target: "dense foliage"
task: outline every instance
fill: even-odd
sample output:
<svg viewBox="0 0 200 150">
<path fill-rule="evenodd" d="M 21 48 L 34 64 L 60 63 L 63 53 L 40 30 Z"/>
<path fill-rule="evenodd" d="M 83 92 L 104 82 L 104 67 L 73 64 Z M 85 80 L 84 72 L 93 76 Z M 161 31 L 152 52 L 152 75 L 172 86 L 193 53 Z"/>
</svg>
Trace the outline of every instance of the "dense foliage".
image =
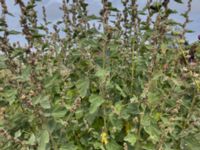
<svg viewBox="0 0 200 150">
<path fill-rule="evenodd" d="M 47 20 L 45 8 L 43 6 L 43 24 L 37 23 L 37 13 L 35 9 L 38 0 L 30 0 L 27 4 L 20 0 L 15 0 L 21 11 L 20 20 L 22 31 L 9 30 L 6 20 L 7 15 L 12 15 L 7 9 L 6 0 L 0 0 L 2 8 L 0 23 L 0 44 L 0 150 L 7 150 L 17 149 L 22 150 L 94 150 L 181 150 L 198 150 L 200 146 L 200 81 L 199 77 L 200 65 L 200 46 L 198 42 L 188 45 L 184 34 L 190 31 L 185 28 L 190 21 L 188 15 L 191 9 L 191 0 L 187 1 L 188 7 L 182 15 L 186 20 L 183 24 L 175 22 L 170 15 L 178 12 L 169 8 L 170 0 L 165 0 L 158 2 L 147 0 L 145 8 L 139 9 L 136 0 L 122 0 L 123 10 L 112 7 L 112 3 L 107 0 L 102 0 L 102 9 L 99 16 L 87 15 L 87 3 L 83 0 L 63 0 L 62 9 L 64 17 L 53 25 Z M 28 45 L 22 46 L 18 43 L 9 43 L 9 35 L 22 34 L 27 40 Z M 173 2 L 182 4 L 182 0 L 173 0 Z"/>
</svg>

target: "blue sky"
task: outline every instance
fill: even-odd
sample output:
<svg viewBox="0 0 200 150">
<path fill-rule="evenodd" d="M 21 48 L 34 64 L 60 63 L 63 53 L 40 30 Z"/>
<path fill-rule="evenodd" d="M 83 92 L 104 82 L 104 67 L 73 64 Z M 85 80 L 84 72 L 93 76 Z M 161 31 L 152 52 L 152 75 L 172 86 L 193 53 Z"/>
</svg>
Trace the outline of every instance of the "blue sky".
<svg viewBox="0 0 200 150">
<path fill-rule="evenodd" d="M 59 9 L 60 5 L 61 7 L 62 0 L 43 0 L 42 2 L 38 3 L 38 6 L 36 7 L 38 14 L 39 18 L 39 22 L 42 18 L 42 7 L 44 4 L 45 8 L 46 6 L 48 19 L 53 22 L 54 22 L 62 17 L 62 13 Z M 196 41 L 197 39 L 198 34 L 200 34 L 200 0 L 193 0 L 192 5 L 192 10 L 190 13 L 190 19 L 194 21 L 187 26 L 187 28 L 192 30 L 195 32 L 186 35 L 188 40 L 191 42 L 189 43 Z M 12 29 L 16 30 L 20 30 L 20 26 L 18 22 L 19 14 L 20 14 L 18 5 L 14 5 L 14 0 L 7 0 L 6 2 L 8 5 L 9 11 L 15 15 L 15 17 L 8 17 L 7 19 L 9 28 Z M 89 14 L 93 14 L 98 15 L 101 8 L 101 0 L 87 0 L 85 1 L 89 3 L 88 10 Z M 170 4 L 170 8 L 177 10 L 180 13 L 184 12 L 187 8 L 187 1 L 189 0 L 181 0 L 185 3 L 183 4 L 179 4 L 174 2 L 174 0 L 171 0 Z M 10 39 L 13 42 L 18 41 L 22 42 L 22 43 L 26 41 L 20 36 L 11 36 Z M 113 6 L 118 8 L 122 8 L 120 0 L 111 0 L 109 1 L 113 2 Z M 178 15 L 173 15 L 172 17 L 180 23 L 184 21 L 183 18 Z M 146 5 L 146 0 L 138 0 L 139 7 L 141 8 Z M 29 0 L 24 0 L 25 3 Z"/>
</svg>

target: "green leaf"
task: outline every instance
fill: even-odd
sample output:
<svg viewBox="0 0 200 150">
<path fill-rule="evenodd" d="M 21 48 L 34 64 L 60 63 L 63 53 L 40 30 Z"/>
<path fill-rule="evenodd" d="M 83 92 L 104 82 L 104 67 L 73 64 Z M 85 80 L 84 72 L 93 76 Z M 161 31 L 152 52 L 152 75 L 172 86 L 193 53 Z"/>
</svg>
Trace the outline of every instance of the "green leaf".
<svg viewBox="0 0 200 150">
<path fill-rule="evenodd" d="M 56 109 L 52 112 L 52 116 L 55 118 L 60 118 L 64 117 L 67 111 L 65 107 L 61 107 Z"/>
<path fill-rule="evenodd" d="M 136 135 L 130 132 L 124 139 L 124 141 L 130 142 L 129 143 L 133 146 L 134 146 L 137 140 L 137 139 Z"/>
<path fill-rule="evenodd" d="M 50 102 L 49 99 L 50 96 L 48 95 L 39 95 L 34 103 L 34 105 L 39 104 L 40 104 L 42 108 L 47 109 L 51 108 Z"/>
<path fill-rule="evenodd" d="M 183 3 L 182 0 L 173 0 L 178 3 Z"/>
<path fill-rule="evenodd" d="M 141 124 L 144 126 L 150 126 L 150 122 L 151 118 L 147 115 L 144 115 L 141 119 Z"/>
<path fill-rule="evenodd" d="M 136 103 L 131 103 L 127 105 L 121 110 L 121 112 L 120 116 L 126 120 L 127 119 L 132 115 L 138 115 L 140 113 L 139 109 L 139 105 Z"/>
<path fill-rule="evenodd" d="M 49 142 L 49 134 L 47 130 L 43 130 L 40 137 L 38 142 L 39 146 L 38 145 L 38 150 L 46 150 L 46 146 Z"/>
<path fill-rule="evenodd" d="M 82 109 L 78 109 L 80 110 L 76 110 L 75 115 L 77 120 L 83 117 L 84 113 L 84 110 Z"/>
<path fill-rule="evenodd" d="M 8 12 L 7 13 L 8 15 L 12 17 L 15 17 L 12 13 Z"/>
<path fill-rule="evenodd" d="M 34 39 L 35 38 L 40 38 L 45 36 L 46 35 L 36 33 L 32 35 Z"/>
<path fill-rule="evenodd" d="M 45 78 L 45 88 L 50 89 L 53 87 L 55 87 L 55 85 L 57 85 L 60 81 L 59 82 L 59 78 L 58 74 L 54 74 L 53 76 L 49 76 Z"/>
<path fill-rule="evenodd" d="M 89 113 L 91 114 L 95 113 L 98 109 L 103 103 L 105 101 L 101 96 L 92 94 L 89 99 L 89 101 L 91 104 L 89 109 Z"/>
<path fill-rule="evenodd" d="M 157 126 L 155 121 L 154 120 L 154 119 L 147 115 L 144 115 L 141 119 L 141 124 L 146 132 L 147 133 L 149 134 L 150 138 L 154 144 L 158 141 L 159 141 L 160 135 L 161 134 L 158 126 Z"/>
<path fill-rule="evenodd" d="M 190 30 L 187 29 L 186 32 L 189 33 L 194 33 L 196 31 Z"/>
<path fill-rule="evenodd" d="M 117 84 L 115 84 L 116 88 L 120 93 L 123 97 L 126 97 L 126 95 L 122 88 Z"/>
<path fill-rule="evenodd" d="M 7 32 L 12 35 L 16 35 L 21 34 L 21 32 L 13 30 L 11 30 Z"/>
<path fill-rule="evenodd" d="M 6 67 L 6 63 L 4 62 L 8 59 L 3 55 L 0 55 L 0 69 L 5 69 Z"/>
<path fill-rule="evenodd" d="M 144 130 L 149 134 L 150 138 L 154 144 L 159 141 L 160 135 L 160 131 L 157 129 L 159 128 L 154 125 L 152 123 L 150 126 L 146 126 L 145 125 Z"/>
<path fill-rule="evenodd" d="M 13 51 L 12 52 L 11 57 L 14 58 L 20 55 L 23 55 L 24 51 L 24 49 L 22 48 L 17 48 Z"/>
<path fill-rule="evenodd" d="M 111 7 L 110 6 L 109 10 L 115 12 L 119 12 L 119 10 L 117 8 Z"/>
<path fill-rule="evenodd" d="M 115 107 L 115 111 L 117 114 L 121 114 L 120 113 L 122 110 L 123 106 L 122 101 L 117 101 L 119 102 L 116 102 L 114 106 Z"/>
<path fill-rule="evenodd" d="M 71 142 L 69 143 L 68 143 L 63 146 L 60 146 L 62 147 L 58 150 L 77 150 L 79 148 L 75 145 L 73 144 L 75 143 Z"/>
<path fill-rule="evenodd" d="M 44 96 L 43 99 L 42 98 L 40 103 L 41 105 L 44 109 L 48 109 L 51 108 L 49 100 L 49 96 Z"/>
<path fill-rule="evenodd" d="M 93 15 L 89 15 L 91 16 L 87 16 L 88 21 L 91 20 L 100 20 L 101 18 L 97 16 Z"/>
<path fill-rule="evenodd" d="M 17 130 L 19 131 L 15 132 L 15 136 L 13 137 L 18 138 L 20 137 L 22 133 L 21 134 L 21 130 Z"/>
<path fill-rule="evenodd" d="M 106 144 L 106 150 L 122 150 L 122 147 L 113 140 L 112 140 L 107 143 L 109 144 Z"/>
<path fill-rule="evenodd" d="M 200 137 L 200 133 L 195 134 L 197 135 L 189 135 L 186 137 L 184 137 L 181 141 L 181 149 L 186 150 L 199 150 L 200 144 L 200 140 L 199 142 Z"/>
<path fill-rule="evenodd" d="M 19 75 L 17 79 L 19 79 L 19 80 L 24 82 L 29 80 L 31 69 L 31 67 L 29 66 L 25 66 L 27 67 L 22 70 L 22 74 L 20 77 Z"/>
<path fill-rule="evenodd" d="M 159 103 L 160 101 L 160 94 L 156 92 L 149 92 L 148 95 L 148 101 L 151 102 L 149 103 L 153 105 Z"/>
<path fill-rule="evenodd" d="M 27 140 L 27 144 L 31 145 L 35 145 L 36 139 L 35 135 L 33 134 L 32 133 L 28 141 Z"/>
<path fill-rule="evenodd" d="M 6 22 L 5 19 L 1 18 L 0 19 L 0 26 L 6 26 Z M 5 31 L 5 29 L 2 30 Z"/>
<path fill-rule="evenodd" d="M 32 9 L 37 5 L 35 4 L 31 4 L 27 5 L 26 9 Z"/>
<path fill-rule="evenodd" d="M 105 150 L 105 149 L 102 144 L 103 143 L 97 142 L 99 141 L 94 141 L 92 144 L 95 150 L 98 149 Z"/>
<path fill-rule="evenodd" d="M 8 102 L 9 102 L 9 103 L 11 106 L 16 99 L 17 94 L 17 90 L 15 89 L 7 89 L 9 90 L 5 90 L 4 93 L 0 93 L 0 97 L 3 97 L 4 100 Z"/>
<path fill-rule="evenodd" d="M 172 14 L 177 14 L 178 12 L 177 11 L 172 9 L 168 9 L 166 13 L 169 15 Z"/>
<path fill-rule="evenodd" d="M 109 120 L 114 128 L 119 131 L 121 131 L 121 130 L 123 127 L 123 123 L 122 119 L 118 119 L 120 118 L 116 115 L 112 114 L 109 115 Z"/>
<path fill-rule="evenodd" d="M 89 82 L 90 84 L 89 78 L 84 78 L 86 79 L 80 79 L 76 84 L 76 86 L 78 90 L 81 97 L 84 98 L 87 94 L 89 87 Z"/>
<path fill-rule="evenodd" d="M 98 77 L 100 78 L 98 79 L 105 81 L 106 77 L 109 73 L 107 70 L 100 68 L 99 67 L 95 75 Z"/>
</svg>

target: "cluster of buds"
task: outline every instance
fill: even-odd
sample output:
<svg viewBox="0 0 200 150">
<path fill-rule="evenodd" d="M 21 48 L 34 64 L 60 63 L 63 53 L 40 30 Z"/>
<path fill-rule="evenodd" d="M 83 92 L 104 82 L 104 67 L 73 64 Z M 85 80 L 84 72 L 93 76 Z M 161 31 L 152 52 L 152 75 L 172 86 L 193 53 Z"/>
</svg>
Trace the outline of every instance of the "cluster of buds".
<svg viewBox="0 0 200 150">
<path fill-rule="evenodd" d="M 0 4 L 2 9 L 1 10 L 1 23 L 0 27 L 3 29 L 4 33 L 4 35 L 2 39 L 0 37 L 0 46 L 1 44 L 0 48 L 2 49 L 2 51 L 8 52 L 10 48 L 9 46 L 8 39 L 9 32 L 8 31 L 8 26 L 6 20 L 6 14 L 8 13 L 7 6 L 5 0 L 0 0 Z"/>
<path fill-rule="evenodd" d="M 0 107 L 0 121 L 4 120 L 4 119 L 5 109 L 6 111 L 5 107 Z"/>
<path fill-rule="evenodd" d="M 123 144 L 123 150 L 128 150 L 128 145 L 125 141 Z"/>
<path fill-rule="evenodd" d="M 5 130 L 4 129 L 0 129 L 0 136 L 4 137 L 5 139 L 12 142 L 17 144 L 24 145 L 23 141 L 19 140 L 19 139 L 12 136 Z"/>
<path fill-rule="evenodd" d="M 0 3 L 3 9 L 2 10 L 4 14 L 7 14 L 8 12 L 7 6 L 5 2 L 5 0 L 0 0 Z"/>
<path fill-rule="evenodd" d="M 24 94 L 22 94 L 20 98 L 22 100 L 22 104 L 23 104 L 29 108 L 33 108 L 33 104 L 31 100 L 29 100 L 27 96 Z M 32 95 L 33 95 L 34 92 L 29 93 Z"/>
<path fill-rule="evenodd" d="M 25 35 L 28 42 L 29 42 L 30 46 L 32 46 L 32 41 L 31 43 L 32 38 L 32 34 L 31 33 L 28 25 L 27 14 L 28 13 L 25 5 L 23 1 L 21 0 L 15 0 L 15 3 L 19 5 L 21 11 L 20 22 L 22 29 L 23 34 Z"/>
<path fill-rule="evenodd" d="M 182 100 L 180 99 L 176 101 L 176 105 L 175 106 L 170 112 L 175 115 L 176 114 L 179 112 L 181 104 L 182 104 Z"/>
<path fill-rule="evenodd" d="M 159 127 L 162 131 L 162 135 L 161 136 L 157 147 L 159 147 L 156 149 L 162 149 L 163 145 L 168 134 L 171 134 L 174 130 L 174 126 L 173 126 L 175 121 L 177 120 L 176 117 L 180 109 L 182 102 L 181 98 L 180 100 L 179 98 L 176 102 L 176 103 L 175 107 L 169 110 L 166 111 L 172 114 L 170 115 L 169 119 L 169 122 L 166 124 L 161 123 L 160 121 L 159 126 Z"/>
<path fill-rule="evenodd" d="M 108 17 L 110 12 L 109 9 L 109 4 L 108 0 L 102 0 L 103 8 L 100 13 L 102 17 L 103 27 L 104 25 L 104 30 L 105 32 L 108 25 L 108 20 L 109 18 Z"/>
<path fill-rule="evenodd" d="M 129 29 L 128 31 L 129 26 L 129 22 L 130 24 L 128 17 L 129 19 L 129 15 L 128 10 L 129 12 L 128 8 L 129 10 L 128 5 L 128 0 L 123 0 L 122 3 L 124 8 L 123 11 L 123 26 L 125 29 L 123 33 L 123 39 L 124 37 L 123 44 L 126 48 L 128 45 L 129 38 L 128 35 Z"/>
<path fill-rule="evenodd" d="M 151 23 L 151 21 L 153 13 L 152 13 L 150 8 L 151 6 L 151 4 L 153 0 L 148 0 L 146 5 L 148 13 L 146 24 L 147 24 L 147 27 L 150 27 Z"/>
<path fill-rule="evenodd" d="M 5 89 L 3 87 L 0 87 L 0 92 L 1 92 Z"/>
<path fill-rule="evenodd" d="M 79 97 L 77 98 L 76 99 L 72 107 L 71 106 L 70 112 L 74 113 L 80 106 L 81 104 L 81 98 Z"/>
<path fill-rule="evenodd" d="M 47 16 L 45 7 L 44 6 L 42 7 L 43 19 L 45 27 L 45 29 L 44 29 L 47 35 L 48 33 L 49 35 L 49 30 L 47 26 L 48 26 Z"/>
<path fill-rule="evenodd" d="M 189 22 L 190 22 L 189 18 L 189 14 L 191 10 L 191 6 L 192 0 L 188 0 L 187 7 L 187 9 L 185 13 L 184 12 L 185 22 L 183 24 L 182 29 L 183 27 L 183 31 L 181 36 L 183 36 L 180 38 L 184 39 L 185 34 L 187 30 L 186 27 Z"/>
</svg>

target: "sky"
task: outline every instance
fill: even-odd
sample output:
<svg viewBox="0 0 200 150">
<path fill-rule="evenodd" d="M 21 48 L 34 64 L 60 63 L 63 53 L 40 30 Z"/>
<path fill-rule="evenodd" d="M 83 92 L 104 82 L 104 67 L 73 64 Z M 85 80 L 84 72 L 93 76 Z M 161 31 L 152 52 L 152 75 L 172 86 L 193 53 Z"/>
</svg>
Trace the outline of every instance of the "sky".
<svg viewBox="0 0 200 150">
<path fill-rule="evenodd" d="M 42 2 L 39 2 L 36 8 L 36 9 L 38 13 L 39 21 L 43 20 L 42 19 L 42 6 L 45 6 L 47 11 L 47 16 L 48 20 L 52 22 L 56 22 L 57 20 L 61 19 L 62 15 L 62 11 L 58 8 L 62 5 L 62 0 L 42 0 Z M 194 33 L 185 34 L 190 43 L 197 41 L 197 37 L 200 33 L 200 0 L 193 0 L 192 3 L 192 10 L 189 15 L 191 20 L 194 21 L 189 24 L 188 24 L 187 28 L 194 31 Z M 18 5 L 14 5 L 15 0 L 6 0 L 7 6 L 8 4 L 8 9 L 11 13 L 15 15 L 15 17 L 7 17 L 8 25 L 10 29 L 19 30 L 20 30 L 20 26 L 18 21 L 20 12 Z M 90 15 L 95 14 L 93 15 L 98 15 L 101 8 L 101 0 L 86 0 L 86 3 L 87 1 L 89 5 L 88 8 L 88 12 Z M 179 4 L 171 0 L 170 4 L 170 8 L 177 10 L 179 14 L 185 12 L 188 0 L 182 0 L 184 4 Z M 13 36 L 10 36 L 10 41 L 13 42 L 19 41 L 24 44 L 25 40 L 20 36 L 15 36 L 17 35 Z M 114 7 L 118 7 L 116 8 L 122 9 L 121 0 L 108 0 L 112 2 Z M 185 22 L 184 21 L 183 17 L 179 15 L 173 15 L 172 18 L 181 23 Z M 146 2 L 146 0 L 138 0 L 139 8 L 141 8 L 145 6 Z M 29 0 L 23 0 L 25 3 Z"/>
</svg>

